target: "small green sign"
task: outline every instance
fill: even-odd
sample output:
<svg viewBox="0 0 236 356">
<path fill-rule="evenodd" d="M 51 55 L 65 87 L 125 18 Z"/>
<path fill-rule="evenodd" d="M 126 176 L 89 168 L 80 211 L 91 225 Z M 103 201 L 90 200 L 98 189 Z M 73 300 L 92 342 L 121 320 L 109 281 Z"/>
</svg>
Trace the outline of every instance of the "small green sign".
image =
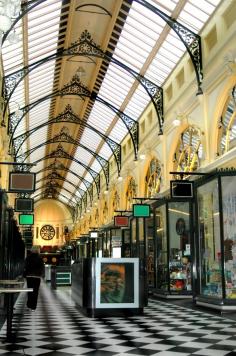
<svg viewBox="0 0 236 356">
<path fill-rule="evenodd" d="M 19 224 L 22 225 L 33 225 L 34 223 L 34 215 L 32 214 L 20 214 L 19 217 Z"/>
<path fill-rule="evenodd" d="M 146 204 L 133 204 L 133 216 L 136 217 L 150 217 L 150 205 Z"/>
</svg>

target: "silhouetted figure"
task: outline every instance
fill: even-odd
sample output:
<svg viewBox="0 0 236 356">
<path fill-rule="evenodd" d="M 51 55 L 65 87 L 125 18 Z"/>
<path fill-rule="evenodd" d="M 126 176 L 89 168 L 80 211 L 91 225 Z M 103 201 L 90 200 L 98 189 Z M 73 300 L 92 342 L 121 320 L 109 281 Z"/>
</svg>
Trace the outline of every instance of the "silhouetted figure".
<svg viewBox="0 0 236 356">
<path fill-rule="evenodd" d="M 23 276 L 26 278 L 27 282 L 27 287 L 29 288 L 33 288 L 33 292 L 29 292 L 28 294 L 27 307 L 31 309 L 31 310 L 35 310 L 37 306 L 38 295 L 41 279 L 41 277 L 44 277 L 45 273 L 45 267 L 42 259 L 39 254 L 38 248 L 34 247 L 32 247 L 31 252 L 27 257 L 25 260 L 24 272 Z"/>
</svg>

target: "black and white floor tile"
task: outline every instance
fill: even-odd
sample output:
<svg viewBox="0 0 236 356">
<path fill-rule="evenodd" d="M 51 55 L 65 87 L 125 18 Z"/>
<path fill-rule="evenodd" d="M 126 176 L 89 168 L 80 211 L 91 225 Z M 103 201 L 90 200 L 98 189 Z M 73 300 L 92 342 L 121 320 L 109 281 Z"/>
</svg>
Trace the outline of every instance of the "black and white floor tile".
<svg viewBox="0 0 236 356">
<path fill-rule="evenodd" d="M 236 356 L 236 321 L 223 317 L 196 310 L 192 310 L 163 301 L 150 300 L 149 305 L 141 316 L 123 317 L 90 318 L 83 315 L 75 307 L 70 295 L 70 288 L 63 288 L 52 291 L 48 285 L 42 284 L 40 288 L 40 293 L 38 306 L 35 312 L 28 311 L 25 307 L 25 295 L 20 295 L 17 301 L 15 309 L 14 327 L 17 332 L 17 338 L 15 343 L 7 343 L 0 340 L 0 356 L 38 355 L 51 356 L 93 355 L 100 356 L 141 356 L 185 356 L 189 355 L 208 356 Z M 0 337 L 4 338 L 6 331 L 5 323 L 0 332 Z"/>
</svg>

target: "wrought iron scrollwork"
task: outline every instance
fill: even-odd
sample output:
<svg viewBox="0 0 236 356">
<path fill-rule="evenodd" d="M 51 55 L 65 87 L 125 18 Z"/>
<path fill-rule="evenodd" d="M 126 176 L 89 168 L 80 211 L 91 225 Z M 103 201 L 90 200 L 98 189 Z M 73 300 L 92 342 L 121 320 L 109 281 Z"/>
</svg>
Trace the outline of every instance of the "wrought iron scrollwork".
<svg viewBox="0 0 236 356">
<path fill-rule="evenodd" d="M 68 104 L 65 109 L 64 112 L 60 113 L 57 117 L 50 119 L 49 121 L 39 125 L 28 131 L 12 139 L 12 145 L 15 150 L 15 156 L 18 152 L 23 143 L 29 136 L 45 126 L 51 125 L 55 123 L 67 122 L 68 123 L 80 124 L 81 126 L 86 127 L 90 129 L 100 136 L 108 145 L 111 151 L 115 158 L 117 166 L 118 176 L 121 169 L 121 146 L 110 138 L 80 118 L 73 112 L 72 107 Z M 77 144 L 79 144 L 77 140 Z M 105 166 L 105 161 L 104 164 Z"/>
<path fill-rule="evenodd" d="M 196 76 L 198 87 L 197 95 L 202 94 L 202 89 L 201 87 L 203 78 L 202 67 L 201 39 L 201 37 L 177 21 L 166 14 L 162 11 L 146 1 L 147 0 L 132 0 L 138 3 L 147 8 L 157 15 L 161 17 L 176 33 L 182 42 L 185 46 L 189 54 L 193 64 Z"/>
</svg>

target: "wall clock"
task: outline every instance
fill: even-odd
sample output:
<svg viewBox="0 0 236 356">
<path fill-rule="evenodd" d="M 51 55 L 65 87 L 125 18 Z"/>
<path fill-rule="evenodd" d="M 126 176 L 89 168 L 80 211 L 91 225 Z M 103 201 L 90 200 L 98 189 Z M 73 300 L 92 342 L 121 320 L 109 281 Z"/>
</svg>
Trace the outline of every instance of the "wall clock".
<svg viewBox="0 0 236 356">
<path fill-rule="evenodd" d="M 44 225 L 40 230 L 40 236 L 45 240 L 49 240 L 53 239 L 53 238 L 55 235 L 55 230 L 53 226 L 51 225 Z"/>
</svg>

